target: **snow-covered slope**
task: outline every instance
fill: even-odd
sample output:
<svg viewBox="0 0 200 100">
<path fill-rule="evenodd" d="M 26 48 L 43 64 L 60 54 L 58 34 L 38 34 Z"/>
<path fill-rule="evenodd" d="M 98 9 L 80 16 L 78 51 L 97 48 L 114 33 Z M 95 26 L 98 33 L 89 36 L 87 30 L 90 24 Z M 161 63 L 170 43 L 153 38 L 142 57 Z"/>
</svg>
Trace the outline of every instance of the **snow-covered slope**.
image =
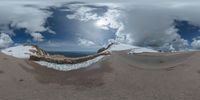
<svg viewBox="0 0 200 100">
<path fill-rule="evenodd" d="M 132 50 L 128 53 L 131 54 L 138 53 L 151 52 L 159 52 L 157 51 L 152 49 L 146 48 L 139 47 L 141 48 L 136 48 L 130 49 Z"/>
<path fill-rule="evenodd" d="M 93 59 L 83 62 L 75 64 L 60 64 L 52 63 L 44 61 L 37 61 L 35 62 L 41 65 L 46 66 L 48 68 L 50 68 L 61 71 L 67 71 L 74 70 L 82 68 L 85 68 L 93 64 L 99 62 L 97 61 L 103 60 L 101 59 L 105 57 L 104 56 L 101 56 L 97 57 Z"/>
<path fill-rule="evenodd" d="M 27 58 L 27 59 L 31 56 L 29 55 L 33 55 L 37 54 L 30 51 L 37 51 L 37 50 L 34 46 L 26 45 L 19 45 L 17 46 L 12 47 L 5 49 L 4 48 L 1 52 L 7 55 L 13 56 L 17 58 Z"/>
<path fill-rule="evenodd" d="M 152 49 L 141 47 L 129 45 L 128 44 L 116 43 L 118 44 L 114 44 L 107 50 L 110 51 L 119 51 L 126 50 L 130 50 L 129 54 L 133 53 L 137 53 L 150 52 L 157 52 L 157 51 Z"/>
<path fill-rule="evenodd" d="M 29 59 L 30 57 L 30 55 L 38 55 L 36 54 L 42 55 L 46 55 L 47 53 L 41 49 L 36 46 L 30 45 L 17 45 L 19 46 L 12 47 L 2 50 L 2 52 L 8 55 L 10 55 L 18 58 L 22 58 Z M 39 64 L 47 67 L 50 68 L 62 71 L 66 71 L 73 70 L 86 67 L 92 64 L 97 62 L 103 58 L 105 56 L 100 56 L 95 58 L 81 63 L 75 64 L 59 64 L 53 63 L 42 61 L 34 61 Z M 110 46 L 107 50 L 112 52 L 113 51 L 119 51 L 126 50 L 130 50 L 129 54 L 130 53 L 134 53 L 151 52 L 158 52 L 156 51 L 151 49 L 135 46 L 133 46 L 125 44 L 117 43 L 119 44 L 114 44 Z"/>
<path fill-rule="evenodd" d="M 39 53 L 41 55 L 43 55 L 48 54 L 46 52 L 36 46 L 30 45 L 19 45 L 17 46 L 12 47 L 5 49 L 4 48 L 1 52 L 7 55 L 8 55 L 18 58 L 29 59 L 30 57 L 30 55 L 37 55 Z M 93 59 L 80 63 L 74 64 L 59 64 L 43 61 L 34 61 L 39 64 L 56 70 L 65 71 L 73 70 L 86 67 L 92 64 L 97 62 L 103 58 L 105 56 L 101 56 L 97 57 Z"/>
</svg>

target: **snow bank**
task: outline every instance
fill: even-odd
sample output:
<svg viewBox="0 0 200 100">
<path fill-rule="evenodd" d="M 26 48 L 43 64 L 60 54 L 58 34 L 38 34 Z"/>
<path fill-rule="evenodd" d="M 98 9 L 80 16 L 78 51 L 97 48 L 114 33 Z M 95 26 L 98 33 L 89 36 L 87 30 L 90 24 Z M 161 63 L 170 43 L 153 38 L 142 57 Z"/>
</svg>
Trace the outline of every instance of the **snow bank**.
<svg viewBox="0 0 200 100">
<path fill-rule="evenodd" d="M 118 43 L 119 44 L 115 44 L 111 46 L 108 50 L 109 51 L 119 51 L 126 50 L 130 50 L 129 54 L 137 53 L 150 52 L 158 52 L 155 50 L 151 49 L 142 47 L 134 46 L 131 45 Z"/>
<path fill-rule="evenodd" d="M 116 51 L 129 50 L 133 48 L 137 48 L 139 47 L 135 46 L 125 44 L 117 43 L 119 44 L 114 44 L 107 50 L 112 51 Z"/>
<path fill-rule="evenodd" d="M 140 53 L 147 52 L 159 52 L 157 51 L 152 49 L 146 48 L 135 48 L 131 49 L 131 50 L 128 54 Z"/>
<path fill-rule="evenodd" d="M 103 58 L 105 56 L 100 56 L 91 60 L 86 61 L 81 63 L 75 64 L 58 64 L 42 61 L 34 61 L 39 64 L 47 67 L 50 68 L 61 71 L 67 71 L 74 70 L 87 67 L 90 65 L 91 65 L 97 62 Z"/>
<path fill-rule="evenodd" d="M 47 67 L 50 68 L 57 70 L 63 71 L 76 70 L 74 69 L 84 68 L 88 66 L 97 62 L 103 58 L 105 56 L 101 56 L 97 57 L 91 60 L 86 61 L 81 63 L 75 64 L 60 64 L 52 63 L 44 61 L 34 61 L 39 64 Z M 5 49 L 4 48 L 1 52 L 7 55 L 8 55 L 18 58 L 29 59 L 30 57 L 30 55 L 37 55 L 30 51 L 37 51 L 37 48 L 33 47 L 35 46 L 25 45 L 17 45 L 19 46 L 12 47 Z"/>
<path fill-rule="evenodd" d="M 24 58 L 24 59 L 28 58 L 26 59 L 30 58 L 30 55 L 36 55 L 29 50 L 35 50 L 37 49 L 32 46 L 30 46 L 26 45 L 28 46 L 24 45 L 17 45 L 19 46 L 12 47 L 5 49 L 4 48 L 1 52 L 7 55 L 8 55 L 18 58 Z"/>
<path fill-rule="evenodd" d="M 103 58 L 105 56 L 101 56 L 97 57 L 93 59 L 80 63 L 76 64 L 60 64 L 52 63 L 44 61 L 34 61 L 39 64 L 56 70 L 65 71 L 76 70 L 74 69 L 84 68 L 88 66 L 97 62 Z M 30 55 L 37 55 L 30 51 L 37 51 L 37 48 L 33 47 L 35 46 L 25 45 L 20 45 L 18 46 L 12 47 L 2 50 L 2 52 L 8 55 L 13 56 L 17 58 L 22 58 L 29 59 L 30 57 Z M 115 51 L 130 50 L 129 54 L 135 53 L 150 52 L 158 52 L 156 51 L 151 49 L 135 46 L 125 44 L 117 43 L 119 44 L 115 44 L 111 46 L 108 50 L 109 51 Z"/>
</svg>

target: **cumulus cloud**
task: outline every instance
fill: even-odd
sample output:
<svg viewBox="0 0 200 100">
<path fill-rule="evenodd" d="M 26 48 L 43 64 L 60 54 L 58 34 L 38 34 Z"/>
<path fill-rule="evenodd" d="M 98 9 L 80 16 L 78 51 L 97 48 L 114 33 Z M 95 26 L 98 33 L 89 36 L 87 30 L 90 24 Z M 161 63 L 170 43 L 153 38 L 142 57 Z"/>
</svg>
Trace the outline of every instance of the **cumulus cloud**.
<svg viewBox="0 0 200 100">
<path fill-rule="evenodd" d="M 78 44 L 81 46 L 86 46 L 87 47 L 96 45 L 95 44 L 95 43 L 91 41 L 86 39 L 78 38 Z"/>
<path fill-rule="evenodd" d="M 97 26 L 100 26 L 100 28 L 105 29 L 113 28 L 116 29 L 122 26 L 122 24 L 119 19 L 120 19 L 123 14 L 122 13 L 120 10 L 112 8 L 109 8 L 111 9 L 107 9 L 109 10 L 102 16 L 97 19 L 97 23 L 96 21 Z"/>
<path fill-rule="evenodd" d="M 51 16 L 51 12 L 43 9 L 46 8 L 54 4 L 49 3 L 45 3 L 29 1 L 23 1 L 19 2 L 15 1 L 1 1 L 0 6 L 0 15 L 1 13 L 0 22 L 0 29 L 3 33 L 4 32 L 11 34 L 15 34 L 13 33 L 13 29 L 25 29 L 28 34 L 29 32 L 31 36 L 34 36 L 33 34 L 37 32 L 49 31 L 49 32 L 53 33 L 51 30 L 46 27 L 45 26 L 46 19 L 50 16 Z M 34 37 L 32 38 L 36 39 Z"/>
<path fill-rule="evenodd" d="M 40 33 L 31 33 L 31 37 L 32 36 L 34 41 L 36 41 L 40 42 L 44 41 L 44 38 L 42 34 Z"/>
<path fill-rule="evenodd" d="M 200 37 L 196 37 L 198 38 L 194 38 L 191 44 L 191 46 L 195 49 L 200 49 Z"/>
<path fill-rule="evenodd" d="M 113 28 L 115 29 L 120 27 L 121 25 L 120 21 L 119 20 L 119 19 L 122 15 L 120 11 L 120 10 L 114 8 L 116 7 L 111 6 L 107 6 L 107 7 L 106 11 L 107 10 L 103 15 L 99 16 L 98 13 L 99 12 L 93 12 L 96 10 L 101 8 L 102 7 L 102 3 L 101 5 L 99 4 L 93 5 L 98 7 L 94 8 L 96 7 L 91 7 L 86 4 L 73 4 L 66 6 L 70 9 L 67 10 L 70 11 L 75 12 L 72 14 L 68 14 L 66 17 L 69 19 L 74 19 L 82 21 L 86 21 L 85 22 L 92 20 L 97 22 L 93 25 L 96 25 L 101 28 L 107 30 L 109 30 L 109 28 Z"/>
<path fill-rule="evenodd" d="M 186 50 L 189 46 L 188 40 L 183 39 L 178 33 L 178 29 L 175 27 L 174 20 L 182 20 L 187 21 L 192 24 L 195 25 L 200 26 L 200 20 L 198 19 L 200 16 L 200 12 L 196 9 L 199 9 L 199 5 L 193 2 L 188 3 L 184 2 L 174 2 L 170 1 L 172 2 L 167 2 L 156 4 L 150 3 L 152 4 L 147 5 L 145 2 L 125 4 L 123 2 L 121 5 L 117 4 L 118 6 L 109 5 L 108 8 L 107 12 L 105 12 L 102 16 L 98 16 L 96 13 L 92 13 L 93 9 L 93 8 L 86 7 L 82 5 L 81 6 L 79 5 L 73 6 L 70 8 L 76 12 L 71 15 L 68 15 L 67 18 L 72 19 L 77 19 L 83 21 L 96 20 L 96 25 L 103 29 L 107 30 L 111 28 L 117 29 L 116 36 L 115 40 L 120 42 L 141 46 L 149 46 L 156 49 L 175 50 L 179 51 L 180 50 Z"/>
<path fill-rule="evenodd" d="M 200 3 L 196 0 L 189 1 L 185 0 L 180 1 L 168 0 L 164 1 L 154 0 L 135 0 L 132 2 L 129 0 L 124 0 L 130 3 L 125 3 L 121 0 L 117 0 L 107 3 L 110 1 L 98 1 L 98 3 L 94 3 L 94 1 L 90 0 L 85 0 L 91 3 L 73 3 L 66 5 L 68 9 L 64 9 L 67 11 L 74 12 L 65 16 L 69 19 L 76 19 L 85 22 L 90 21 L 94 21 L 94 25 L 104 30 L 108 30 L 112 28 L 117 30 L 116 35 L 115 41 L 141 46 L 148 46 L 156 49 L 173 50 L 184 50 L 188 48 L 190 44 L 187 40 L 182 38 L 178 32 L 179 29 L 175 28 L 174 20 L 183 20 L 188 22 L 193 25 L 200 27 L 200 10 Z M 28 7 L 23 5 L 28 4 L 13 3 L 11 2 L 6 4 L 2 3 L 0 5 L 0 10 L 1 14 L 0 23 L 1 28 L 4 32 L 8 32 L 13 31 L 8 28 L 8 24 L 11 27 L 21 28 L 25 28 L 30 33 L 34 40 L 42 41 L 44 37 L 38 32 L 50 30 L 48 28 L 44 27 L 44 23 L 49 16 L 51 16 L 51 12 L 45 10 L 37 9 L 41 7 L 41 3 L 33 4 L 38 6 L 36 7 Z M 79 38 L 78 40 L 79 44 L 87 46 L 94 45 L 94 41 Z M 95 10 L 99 9 L 103 6 L 107 6 L 107 10 L 100 16 Z M 198 44 L 199 39 L 195 39 L 191 44 L 194 48 L 198 48 Z M 42 8 L 44 8 L 53 4 L 48 4 Z M 100 6 L 98 7 L 92 7 L 87 5 Z M 4 9 L 9 6 L 9 9 Z"/>
<path fill-rule="evenodd" d="M 83 21 L 96 20 L 97 18 L 97 14 L 93 14 L 92 11 L 96 8 L 92 8 L 81 5 L 69 5 L 68 7 L 71 9 L 69 10 L 75 12 L 72 14 L 67 15 L 66 17 L 70 19 L 77 19 Z"/>
<path fill-rule="evenodd" d="M 129 43 L 134 45 L 145 46 L 150 46 L 154 48 L 161 48 L 166 47 L 167 44 L 168 46 L 168 50 L 170 46 L 174 48 L 176 50 L 182 50 L 186 49 L 189 45 L 188 40 L 181 38 L 181 37 L 178 33 L 178 29 L 175 27 L 174 20 L 182 20 L 187 21 L 193 25 L 200 26 L 200 20 L 196 18 L 200 16 L 200 12 L 194 9 L 199 9 L 199 6 L 196 4 L 188 3 L 180 5 L 180 3 L 162 4 L 162 3 L 159 5 L 155 4 L 147 5 L 140 4 L 136 4 L 133 6 L 125 7 L 123 8 L 127 8 L 126 12 L 126 16 L 123 21 L 123 27 L 121 27 L 118 31 L 116 35 L 117 35 L 119 41 L 124 42 L 130 41 Z"/>
<path fill-rule="evenodd" d="M 0 49 L 8 47 L 12 44 L 13 44 L 13 42 L 9 35 L 4 33 L 0 33 Z"/>
</svg>

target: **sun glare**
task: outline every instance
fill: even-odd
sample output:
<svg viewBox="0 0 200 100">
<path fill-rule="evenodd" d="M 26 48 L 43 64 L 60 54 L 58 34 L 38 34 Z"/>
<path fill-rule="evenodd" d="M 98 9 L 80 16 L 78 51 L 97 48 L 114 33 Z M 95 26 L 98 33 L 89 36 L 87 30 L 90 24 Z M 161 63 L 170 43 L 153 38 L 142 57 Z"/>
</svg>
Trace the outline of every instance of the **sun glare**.
<svg viewBox="0 0 200 100">
<path fill-rule="evenodd" d="M 97 25 L 95 26 L 101 27 L 105 27 L 109 24 L 107 20 L 105 19 L 101 19 L 97 20 L 95 24 Z"/>
</svg>

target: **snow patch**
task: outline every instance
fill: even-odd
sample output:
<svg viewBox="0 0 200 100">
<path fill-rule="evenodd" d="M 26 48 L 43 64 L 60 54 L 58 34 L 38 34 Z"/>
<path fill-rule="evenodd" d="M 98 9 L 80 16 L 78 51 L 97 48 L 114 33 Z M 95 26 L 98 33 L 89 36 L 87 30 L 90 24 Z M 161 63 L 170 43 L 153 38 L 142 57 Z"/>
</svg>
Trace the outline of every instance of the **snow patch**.
<svg viewBox="0 0 200 100">
<path fill-rule="evenodd" d="M 97 62 L 103 58 L 105 56 L 101 56 L 97 57 L 93 59 L 80 63 L 74 64 L 59 64 L 43 61 L 34 61 L 37 63 L 43 66 L 47 66 L 45 67 L 50 68 L 61 71 L 67 71 L 74 70 L 87 67 Z M 28 59 L 30 58 L 30 55 L 37 55 L 30 51 L 37 51 L 37 49 L 35 47 L 26 45 L 17 45 L 19 46 L 12 47 L 2 50 L 3 53 L 8 55 L 13 56 L 17 58 L 21 58 Z M 126 44 L 122 44 L 121 43 L 117 44 L 113 44 L 108 50 L 109 51 L 115 51 L 130 50 L 129 54 L 135 53 L 150 52 L 157 52 L 157 51 L 150 49 L 142 47 L 134 46 Z"/>
<path fill-rule="evenodd" d="M 133 48 L 137 48 L 137 46 L 127 45 L 128 44 L 123 44 L 119 43 L 121 44 L 114 44 L 107 50 L 112 51 L 116 51 L 129 50 Z"/>
<path fill-rule="evenodd" d="M 17 45 L 19 46 L 12 47 L 5 49 L 4 48 L 1 52 L 7 55 L 8 55 L 18 58 L 24 58 L 24 59 L 28 58 L 26 59 L 30 58 L 30 55 L 36 55 L 29 50 L 35 50 L 37 49 L 31 46 L 30 46 L 26 45 L 28 46 L 22 45 Z"/>
<path fill-rule="evenodd" d="M 158 51 L 151 49 L 137 46 L 132 46 L 132 45 L 117 43 L 119 44 L 115 44 L 111 46 L 108 50 L 109 51 L 119 51 L 126 50 L 130 50 L 129 54 L 137 53 L 150 52 L 158 52 Z"/>
<path fill-rule="evenodd" d="M 133 48 L 128 54 L 140 53 L 149 52 L 158 52 L 158 51 L 147 48 Z"/>
<path fill-rule="evenodd" d="M 101 56 L 97 57 L 93 59 L 80 63 L 74 64 L 59 64 L 43 61 L 35 61 L 35 62 L 48 68 L 50 68 L 61 71 L 68 71 L 77 69 L 82 68 L 88 67 L 89 66 L 97 62 L 103 58 L 105 56 Z M 30 51 L 37 51 L 37 49 L 35 47 L 26 45 L 17 45 L 19 46 L 12 47 L 5 49 L 4 48 L 1 52 L 7 55 L 8 55 L 18 58 L 29 59 L 30 57 L 30 55 L 37 55 L 34 53 Z"/>
<path fill-rule="evenodd" d="M 61 71 L 67 71 L 74 70 L 82 68 L 85 68 L 97 62 L 103 58 L 105 56 L 100 56 L 91 60 L 86 61 L 81 63 L 75 64 L 60 64 L 52 63 L 44 61 L 34 61 L 39 64 L 47 67 L 50 68 Z"/>
</svg>

